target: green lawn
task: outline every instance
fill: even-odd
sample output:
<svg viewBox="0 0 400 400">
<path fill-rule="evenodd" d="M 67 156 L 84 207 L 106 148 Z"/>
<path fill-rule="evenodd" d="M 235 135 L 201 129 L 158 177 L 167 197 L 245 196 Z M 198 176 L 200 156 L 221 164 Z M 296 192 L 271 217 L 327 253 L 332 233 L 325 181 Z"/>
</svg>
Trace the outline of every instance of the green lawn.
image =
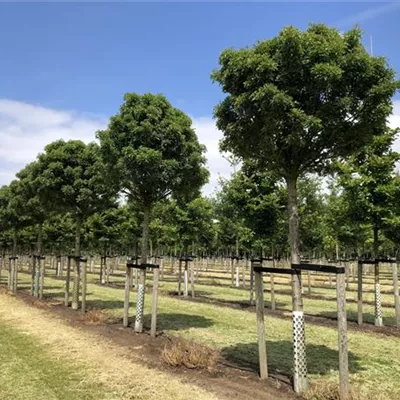
<svg viewBox="0 0 400 400">
<path fill-rule="evenodd" d="M 40 345 L 32 338 L 14 328 L 0 318 L 0 399 L 25 400 L 29 399 L 36 400 L 42 400 L 102 399 L 106 389 L 87 380 L 82 381 L 82 377 L 85 373 L 84 366 L 66 359 L 54 359 L 45 347 Z"/>
</svg>

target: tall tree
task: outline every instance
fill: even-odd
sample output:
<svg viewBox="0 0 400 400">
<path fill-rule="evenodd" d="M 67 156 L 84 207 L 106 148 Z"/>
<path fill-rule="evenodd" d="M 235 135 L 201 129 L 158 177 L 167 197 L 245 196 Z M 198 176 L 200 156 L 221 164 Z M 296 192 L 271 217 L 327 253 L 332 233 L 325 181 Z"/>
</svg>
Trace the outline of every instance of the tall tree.
<svg viewBox="0 0 400 400">
<path fill-rule="evenodd" d="M 129 199 L 140 204 L 143 212 L 143 222 L 141 252 L 141 262 L 146 264 L 148 253 L 148 237 L 151 212 L 156 203 L 170 196 L 181 197 L 189 199 L 198 193 L 200 188 L 207 181 L 208 173 L 205 168 L 204 147 L 200 145 L 190 119 L 181 111 L 173 107 L 164 96 L 151 94 L 140 95 L 133 93 L 128 93 L 124 97 L 119 113 L 112 117 L 106 130 L 98 132 L 104 161 L 107 165 L 110 177 L 117 185 L 118 189 L 127 195 Z M 143 328 L 143 312 L 145 280 L 145 271 L 141 270 L 139 286 L 139 292 L 135 325 L 135 331 L 141 332 Z"/>
<path fill-rule="evenodd" d="M 345 162 L 340 163 L 339 168 L 341 173 L 339 180 L 344 189 L 344 194 L 348 199 L 349 209 L 354 220 L 360 223 L 366 222 L 371 225 L 373 233 L 373 258 L 379 258 L 379 233 L 384 227 L 386 221 L 393 218 L 398 201 L 400 182 L 395 172 L 395 165 L 400 159 L 400 154 L 391 149 L 398 130 L 387 129 L 383 134 L 374 137 L 374 140 Z M 382 311 L 380 305 L 379 262 L 375 266 L 375 325 L 382 326 Z"/>
<path fill-rule="evenodd" d="M 273 171 L 286 180 L 288 192 L 289 232 L 292 264 L 299 264 L 299 221 L 297 185 L 299 177 L 306 173 L 321 173 L 332 159 L 349 155 L 384 129 L 386 120 L 392 109 L 391 99 L 399 85 L 395 78 L 395 73 L 387 64 L 384 58 L 370 56 L 364 48 L 360 29 L 353 29 L 343 34 L 324 25 L 311 25 L 305 32 L 293 27 L 284 28 L 277 37 L 257 43 L 254 47 L 236 50 L 230 49 L 223 51 L 219 59 L 220 68 L 212 74 L 214 81 L 220 83 L 227 96 L 215 109 L 218 127 L 224 134 L 221 147 L 244 159 L 254 160 L 263 168 Z M 302 305 L 300 283 L 294 274 L 293 311 L 302 318 Z M 295 364 L 295 391 L 300 392 L 306 389 L 308 379 L 300 377 Z"/>
<path fill-rule="evenodd" d="M 75 254 L 72 308 L 78 309 L 79 303 L 80 267 L 79 258 L 81 254 L 81 239 L 83 223 L 87 217 L 109 204 L 111 196 L 110 187 L 104 182 L 105 171 L 99 155 L 99 146 L 94 143 L 86 144 L 78 140 L 65 141 L 59 140 L 45 146 L 45 152 L 38 156 L 36 178 L 38 182 L 38 193 L 46 206 L 56 212 L 65 213 L 70 213 L 75 223 Z"/>
</svg>

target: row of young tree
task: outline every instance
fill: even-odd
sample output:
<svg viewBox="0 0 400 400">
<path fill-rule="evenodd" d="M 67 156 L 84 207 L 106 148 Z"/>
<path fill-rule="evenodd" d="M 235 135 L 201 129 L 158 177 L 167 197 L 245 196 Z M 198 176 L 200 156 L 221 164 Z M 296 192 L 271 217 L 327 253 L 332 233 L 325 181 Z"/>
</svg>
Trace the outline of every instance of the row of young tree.
<svg viewBox="0 0 400 400">
<path fill-rule="evenodd" d="M 200 189 L 208 179 L 204 147 L 199 142 L 188 116 L 171 105 L 163 95 L 127 93 L 119 112 L 110 119 L 107 129 L 96 133 L 98 141 L 91 143 L 58 140 L 46 146 L 44 152 L 17 174 L 17 179 L 0 189 L 0 244 L 3 254 L 32 253 L 75 254 L 87 253 L 140 255 L 145 263 L 149 253 L 156 254 L 194 254 L 259 255 L 288 256 L 294 264 L 300 261 L 300 252 L 308 257 L 340 258 L 361 255 L 393 254 L 400 241 L 400 182 L 394 168 L 400 156 L 391 149 L 398 131 L 387 128 L 387 120 L 392 110 L 392 98 L 400 84 L 384 58 L 370 56 L 362 44 L 361 30 L 353 29 L 344 34 L 323 25 L 312 25 L 305 32 L 288 26 L 275 38 L 261 42 L 250 48 L 224 50 L 220 57 L 220 67 L 211 75 L 227 95 L 215 109 L 216 122 L 223 135 L 221 150 L 230 152 L 240 163 L 240 170 L 227 180 L 221 180 L 219 191 L 209 198 L 200 196 Z"/>
</svg>

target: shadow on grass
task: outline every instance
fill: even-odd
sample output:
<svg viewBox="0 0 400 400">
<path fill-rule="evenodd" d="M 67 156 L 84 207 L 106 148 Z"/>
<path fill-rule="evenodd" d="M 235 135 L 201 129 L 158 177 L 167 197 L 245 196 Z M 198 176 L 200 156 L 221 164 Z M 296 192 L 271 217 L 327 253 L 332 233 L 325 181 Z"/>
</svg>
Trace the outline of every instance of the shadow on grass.
<svg viewBox="0 0 400 400">
<path fill-rule="evenodd" d="M 22 290 L 30 290 L 31 288 L 31 284 L 18 283 L 18 288 Z M 59 290 L 60 288 L 60 286 L 46 286 L 45 284 L 44 289 L 45 290 Z"/>
<path fill-rule="evenodd" d="M 372 313 L 363 312 L 363 322 L 367 324 L 374 324 L 375 322 L 375 315 Z M 328 318 L 334 320 L 338 319 L 337 318 L 337 313 L 332 311 L 323 311 L 315 315 L 322 317 Z M 395 317 L 387 316 L 385 316 L 385 312 L 383 310 L 383 321 L 385 325 L 391 326 L 395 326 L 396 322 Z M 357 311 L 347 310 L 347 320 L 353 322 L 357 322 L 358 318 L 358 316 Z"/>
<path fill-rule="evenodd" d="M 284 375 L 291 378 L 293 374 L 293 351 L 292 342 L 288 341 L 267 341 L 267 355 L 269 372 L 272 373 Z M 338 358 L 338 351 L 323 345 L 307 344 L 306 352 L 308 373 L 322 375 L 326 374 L 333 370 L 338 370 L 339 361 Z M 257 373 L 259 372 L 258 343 L 242 343 L 229 347 L 223 348 L 221 352 L 222 356 L 227 360 L 242 368 L 250 369 Z M 361 359 L 349 351 L 349 370 L 351 374 L 362 370 Z"/>
<path fill-rule="evenodd" d="M 112 300 L 89 299 L 86 303 L 88 308 L 105 309 L 122 309 L 124 306 L 124 302 L 119 300 Z M 132 307 L 132 303 L 130 303 L 131 308 Z"/>
<path fill-rule="evenodd" d="M 157 317 L 157 330 L 170 330 L 175 331 L 182 330 L 186 330 L 190 328 L 206 328 L 210 327 L 214 324 L 213 320 L 199 315 L 193 315 L 173 313 L 160 313 Z M 151 314 L 144 315 L 144 325 L 150 327 L 151 321 Z"/>
</svg>

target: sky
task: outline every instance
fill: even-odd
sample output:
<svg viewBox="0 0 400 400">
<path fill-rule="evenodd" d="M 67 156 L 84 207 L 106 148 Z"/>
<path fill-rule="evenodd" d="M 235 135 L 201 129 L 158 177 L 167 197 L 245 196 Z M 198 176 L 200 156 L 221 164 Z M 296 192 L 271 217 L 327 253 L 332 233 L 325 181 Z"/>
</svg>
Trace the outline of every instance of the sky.
<svg viewBox="0 0 400 400">
<path fill-rule="evenodd" d="M 398 50 L 400 3 L 372 2 L 269 2 L 239 3 L 185 2 L 65 3 L 0 3 L 0 185 L 9 183 L 26 163 L 33 161 L 46 144 L 58 139 L 81 139 L 87 142 L 94 140 L 96 131 L 106 127 L 108 118 L 117 112 L 125 92 L 150 93 L 164 93 L 173 105 L 190 115 L 201 143 L 205 144 L 211 177 L 204 190 L 207 195 L 214 191 L 219 177 L 228 177 L 231 171 L 228 161 L 219 153 L 218 143 L 223 135 L 214 127 L 213 108 L 224 97 L 219 86 L 211 81 L 210 74 L 218 65 L 218 56 L 223 49 L 230 47 L 240 48 L 276 36 L 284 26 L 293 25 L 304 30 L 310 22 L 325 23 L 344 31 L 358 24 L 364 31 L 366 48 L 370 49 L 371 36 L 374 55 L 384 55 L 395 70 L 400 72 L 400 54 Z M 392 126 L 400 126 L 400 95 L 395 100 L 394 114 L 389 121 Z M 400 152 L 400 140 L 394 145 Z"/>
</svg>

